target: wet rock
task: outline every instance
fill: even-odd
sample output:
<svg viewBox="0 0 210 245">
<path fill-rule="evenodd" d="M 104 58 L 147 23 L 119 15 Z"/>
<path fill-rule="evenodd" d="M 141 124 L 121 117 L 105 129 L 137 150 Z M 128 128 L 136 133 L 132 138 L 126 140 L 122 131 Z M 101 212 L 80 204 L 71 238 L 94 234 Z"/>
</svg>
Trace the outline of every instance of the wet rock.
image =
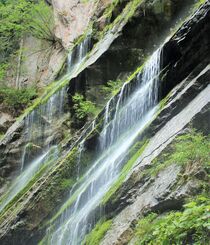
<svg viewBox="0 0 210 245">
<path fill-rule="evenodd" d="M 171 191 L 172 187 L 176 184 L 178 178 L 178 174 L 179 174 L 181 170 L 180 166 L 172 165 L 160 172 L 156 179 L 151 185 L 148 185 L 146 190 L 140 195 L 136 199 L 133 204 L 132 204 L 127 207 L 120 213 L 114 218 L 112 227 L 110 231 L 108 231 L 104 239 L 101 244 L 104 245 L 117 244 L 121 244 L 117 242 L 123 239 L 125 245 L 131 239 L 131 235 L 124 237 L 124 234 L 128 232 L 133 222 L 138 219 L 139 215 L 147 210 L 155 209 L 160 203 L 163 199 L 165 201 L 167 196 Z"/>
<path fill-rule="evenodd" d="M 209 71 L 209 66 L 207 66 L 197 77 L 191 80 L 186 83 L 182 83 L 173 90 L 165 107 L 156 119 L 151 124 L 149 128 L 144 133 L 145 136 L 154 135 L 150 140 L 150 142 L 141 156 L 137 161 L 136 166 L 127 178 L 121 187 L 114 195 L 106 205 L 106 209 L 108 213 L 118 212 L 130 203 L 126 200 L 132 200 L 130 194 L 131 192 L 133 197 L 137 195 L 136 188 L 141 188 L 146 186 L 150 182 L 154 181 L 153 179 L 147 176 L 142 176 L 142 172 L 152 167 L 151 164 L 154 158 L 158 156 L 173 140 L 179 133 L 182 133 L 187 124 L 195 122 L 199 118 L 201 122 L 205 121 L 206 117 L 202 118 L 203 112 L 208 104 L 208 98 L 207 94 L 209 90 L 209 86 L 202 92 L 199 94 L 199 87 L 202 91 L 203 86 L 198 86 L 197 80 Z M 194 87 L 199 95 L 192 100 L 193 96 L 192 91 Z M 201 84 L 205 84 L 210 79 L 206 77 Z M 190 171 L 198 172 L 200 169 L 190 169 Z M 200 104 L 203 99 L 204 105 Z M 184 109 L 183 108 L 184 105 L 188 105 Z M 186 174 L 190 174 L 189 170 Z"/>
<path fill-rule="evenodd" d="M 6 132 L 8 129 L 12 124 L 13 122 L 14 124 L 14 120 L 11 115 L 3 112 L 0 112 L 0 133 L 6 133 Z"/>
<path fill-rule="evenodd" d="M 182 107 L 179 105 L 184 102 L 182 98 L 189 95 L 183 87 L 175 95 L 169 107 L 172 110 L 167 111 L 160 120 L 165 122 L 158 128 L 153 129 L 153 137 L 144 152 L 141 158 L 139 158 L 135 167 L 124 183 L 124 187 L 127 185 L 123 192 L 123 195 L 119 195 L 120 212 L 114 219 L 114 223 L 112 228 L 107 234 L 102 244 L 126 244 L 131 238 L 133 225 L 138 219 L 140 215 L 150 210 L 163 210 L 180 207 L 185 197 L 197 191 L 197 187 L 196 183 L 189 182 L 184 186 L 182 185 L 177 187 L 176 185 L 180 177 L 181 167 L 174 164 L 166 168 L 153 178 L 148 177 L 140 180 L 140 171 L 147 168 L 155 157 L 158 156 L 189 123 L 209 102 L 208 96 L 210 91 L 206 84 L 206 77 L 205 80 L 205 85 L 199 87 L 196 91 Z M 62 162 L 48 178 L 40 179 L 25 196 L 21 204 L 21 211 L 15 209 L 12 217 L 7 216 L 4 222 L 7 225 L 2 224 L 1 228 L 2 235 L 1 240 L 2 244 L 6 244 L 10 241 L 18 240 L 21 236 L 21 244 L 34 243 L 38 242 L 39 235 L 37 230 L 40 223 L 44 218 L 48 217 L 55 208 L 61 204 L 64 192 L 61 189 L 55 190 L 56 179 L 63 170 L 68 178 L 72 170 L 71 166 L 65 170 L 66 165 Z M 101 41 L 94 54 L 86 64 L 93 64 L 97 59 L 109 46 L 118 34 L 118 33 L 107 35 L 105 39 Z M 69 20 L 65 15 L 59 20 L 65 28 Z M 8 134 L 2 142 L 6 143 L 10 142 L 17 143 Z M 25 228 L 18 226 L 20 219 L 24 219 L 26 226 Z M 173 86 L 170 83 L 170 89 L 176 84 L 181 82 L 180 77 L 174 82 Z M 188 63 L 187 56 L 183 56 L 185 67 L 186 68 Z M 90 145 L 95 143 L 94 138 L 89 138 Z M 176 58 L 179 59 L 181 50 L 177 49 L 179 53 Z M 79 6 L 77 1 L 70 4 L 74 3 L 76 8 Z M 171 15 L 171 12 L 167 10 L 167 16 Z M 62 0 L 59 4 L 66 6 Z M 179 107 L 178 111 L 174 112 L 176 107 Z M 194 62 L 200 61 L 195 57 Z M 124 195 L 128 189 L 128 196 Z M 27 236 L 22 238 L 22 233 Z M 173 71 L 179 71 L 176 67 Z M 66 38 L 66 31 L 63 38 Z M 118 25 L 120 31 L 122 27 Z M 197 76 L 193 84 L 197 81 Z M 183 84 L 188 87 L 189 84 Z M 170 118 L 170 112 L 173 116 Z"/>
<path fill-rule="evenodd" d="M 191 197 L 198 194 L 202 189 L 199 182 L 195 179 L 184 182 L 180 180 L 181 178 L 182 167 L 175 164 L 173 164 L 158 173 L 153 182 L 147 183 L 147 187 L 142 192 L 140 188 L 136 197 L 132 204 L 130 204 L 114 217 L 112 226 L 105 236 L 101 244 L 105 245 L 118 244 L 128 244 L 133 236 L 133 228 L 140 217 L 150 212 L 156 212 L 160 214 L 172 210 L 178 210 L 182 208 L 186 198 Z"/>
</svg>

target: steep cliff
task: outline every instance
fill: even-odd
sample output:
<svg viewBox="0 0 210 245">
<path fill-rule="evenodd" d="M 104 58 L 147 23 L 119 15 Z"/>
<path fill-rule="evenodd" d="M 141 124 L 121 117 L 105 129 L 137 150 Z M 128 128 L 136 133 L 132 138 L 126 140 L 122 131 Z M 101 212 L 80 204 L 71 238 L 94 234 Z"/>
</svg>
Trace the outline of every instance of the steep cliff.
<svg viewBox="0 0 210 245">
<path fill-rule="evenodd" d="M 49 43 L 30 36 L 24 36 L 22 41 L 24 57 L 29 57 L 21 61 L 20 72 L 26 66 L 26 73 L 20 73 L 19 79 L 28 86 L 36 80 L 40 90 L 39 94 L 16 120 L 5 114 L 2 126 L 7 121 L 12 121 L 0 141 L 1 196 L 0 201 L 0 244 L 7 244 L 169 244 L 209 244 L 209 161 L 210 77 L 210 1 L 151 0 L 109 1 L 45 1 L 53 11 L 55 43 L 50 47 L 51 52 L 46 55 Z M 39 55 L 31 49 L 41 50 Z"/>
</svg>

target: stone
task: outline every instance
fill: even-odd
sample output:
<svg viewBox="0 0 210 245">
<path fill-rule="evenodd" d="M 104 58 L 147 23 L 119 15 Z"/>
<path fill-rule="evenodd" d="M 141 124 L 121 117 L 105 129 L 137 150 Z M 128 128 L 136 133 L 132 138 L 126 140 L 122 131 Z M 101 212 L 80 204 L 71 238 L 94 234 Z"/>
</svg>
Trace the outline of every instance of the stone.
<svg viewBox="0 0 210 245">
<path fill-rule="evenodd" d="M 0 112 L 0 133 L 4 133 L 2 134 L 6 133 L 7 129 L 11 126 L 14 121 L 13 117 L 9 114 L 8 113 Z"/>
</svg>

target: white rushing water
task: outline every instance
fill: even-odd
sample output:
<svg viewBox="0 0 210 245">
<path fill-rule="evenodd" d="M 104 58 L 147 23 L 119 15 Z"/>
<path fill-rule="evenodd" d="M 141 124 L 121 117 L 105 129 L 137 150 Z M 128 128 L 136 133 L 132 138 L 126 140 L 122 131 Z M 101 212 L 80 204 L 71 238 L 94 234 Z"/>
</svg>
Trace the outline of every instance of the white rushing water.
<svg viewBox="0 0 210 245">
<path fill-rule="evenodd" d="M 15 180 L 11 186 L 9 190 L 6 194 L 2 200 L 0 204 L 0 213 L 8 203 L 25 187 L 29 182 L 34 175 L 41 167 L 45 162 L 45 164 L 49 164 L 49 162 L 55 159 L 57 159 L 58 155 L 58 152 L 56 147 L 52 147 L 51 149 L 47 151 L 42 154 L 29 165 Z"/>
<path fill-rule="evenodd" d="M 58 148 L 56 144 L 50 138 L 54 132 L 54 127 L 53 127 L 64 114 L 65 113 L 64 108 L 67 92 L 67 87 L 63 87 L 63 88 L 51 96 L 45 104 L 41 105 L 30 113 L 25 119 L 25 129 L 24 133 L 25 139 L 24 138 L 25 144 L 21 159 L 20 174 L 15 179 L 7 192 L 0 200 L 0 213 L 4 208 L 30 181 L 33 177 L 42 167 L 46 165 L 53 164 L 58 159 L 59 155 Z M 68 73 L 72 72 L 83 62 L 84 58 L 89 50 L 90 43 L 90 39 L 85 40 L 79 45 L 76 48 L 69 56 L 70 62 L 69 60 L 68 67 Z M 71 56 L 75 56 L 72 59 Z"/>
<path fill-rule="evenodd" d="M 81 43 L 81 44 L 77 46 L 69 53 L 68 58 L 68 72 L 71 73 L 75 72 L 78 68 L 79 66 L 83 61 L 86 56 L 86 55 L 90 49 L 91 44 L 91 40 L 89 36 Z"/>
<path fill-rule="evenodd" d="M 104 128 L 101 133 L 99 138 L 101 151 L 101 154 L 84 176 L 81 184 L 76 188 L 74 187 L 71 193 L 69 201 L 76 196 L 75 200 L 73 202 L 65 211 L 62 215 L 48 231 L 48 243 L 52 245 L 75 245 L 80 244 L 84 237 L 91 229 L 95 222 L 95 215 L 94 210 L 99 205 L 100 201 L 118 177 L 123 166 L 126 154 L 143 128 L 150 122 L 155 113 L 158 97 L 158 77 L 160 70 L 160 61 L 161 51 L 159 48 L 152 56 L 145 66 L 141 76 L 140 74 L 137 79 L 137 87 L 133 93 L 128 97 L 130 87 L 128 83 L 124 85 L 119 95 L 113 119 L 111 119 L 110 112 L 110 100 L 107 105 L 104 118 Z"/>
</svg>

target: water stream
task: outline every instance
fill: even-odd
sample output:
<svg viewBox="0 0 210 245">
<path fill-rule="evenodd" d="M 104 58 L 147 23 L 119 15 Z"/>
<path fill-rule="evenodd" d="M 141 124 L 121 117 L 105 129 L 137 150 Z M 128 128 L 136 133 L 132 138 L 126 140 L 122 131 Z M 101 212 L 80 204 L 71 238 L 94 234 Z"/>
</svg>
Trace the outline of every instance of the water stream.
<svg viewBox="0 0 210 245">
<path fill-rule="evenodd" d="M 89 35 L 81 44 L 77 46 L 69 53 L 68 58 L 68 72 L 71 73 L 72 73 L 77 70 L 80 65 L 83 61 L 90 49 L 91 45 L 91 40 Z"/>
<path fill-rule="evenodd" d="M 57 161 L 59 154 L 57 143 L 53 137 L 57 125 L 64 115 L 65 113 L 64 106 L 66 103 L 67 87 L 64 87 L 51 96 L 45 104 L 41 105 L 30 113 L 25 119 L 24 140 L 25 144 L 21 158 L 21 164 L 19 174 L 15 179 L 7 192 L 0 200 L 0 213 L 4 208 L 30 181 L 40 169 L 46 165 L 51 165 Z M 90 39 L 88 38 L 79 45 L 69 54 L 68 68 L 67 72 L 72 74 L 80 65 L 83 61 L 90 47 Z"/>
<path fill-rule="evenodd" d="M 139 134 L 143 129 L 152 119 L 156 111 L 156 107 L 158 100 L 158 77 L 160 70 L 160 65 L 161 49 L 158 49 L 151 57 L 146 64 L 142 73 L 137 78 L 137 86 L 135 90 L 129 97 L 127 96 L 130 85 L 125 83 L 119 94 L 114 115 L 111 120 L 110 111 L 110 100 L 108 103 L 105 111 L 104 120 L 104 127 L 99 138 L 101 153 L 92 166 L 83 177 L 83 182 L 76 188 L 71 193 L 69 198 L 71 199 L 73 194 L 77 194 L 76 198 L 72 205 L 63 213 L 60 219 L 56 221 L 56 226 L 49 227 L 48 234 L 48 243 L 52 245 L 75 245 L 80 244 L 84 237 L 92 228 L 95 223 L 95 215 L 94 210 L 99 205 L 100 201 L 118 177 L 123 166 L 125 157 L 127 152 L 132 145 Z"/>
</svg>

